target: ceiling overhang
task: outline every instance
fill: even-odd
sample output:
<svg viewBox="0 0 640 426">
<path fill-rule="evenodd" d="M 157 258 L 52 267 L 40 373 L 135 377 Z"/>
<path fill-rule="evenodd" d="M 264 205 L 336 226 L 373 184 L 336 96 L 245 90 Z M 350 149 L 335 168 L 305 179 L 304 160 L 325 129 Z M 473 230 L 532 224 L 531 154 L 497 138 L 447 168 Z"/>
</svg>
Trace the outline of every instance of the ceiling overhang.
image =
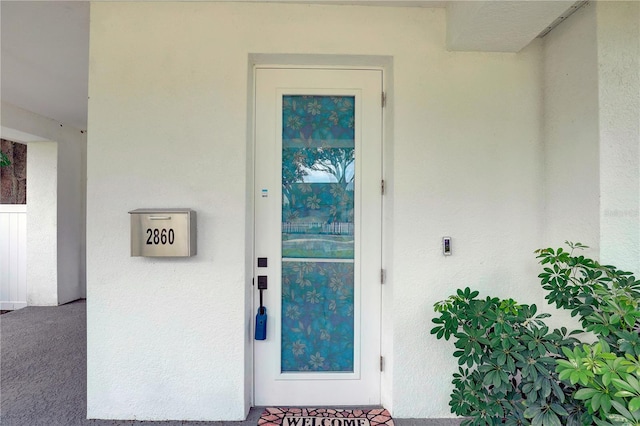
<svg viewBox="0 0 640 426">
<path fill-rule="evenodd" d="M 518 52 L 525 47 L 559 17 L 572 7 L 576 1 L 560 1 L 453 1 L 447 3 L 447 46 L 449 50 L 458 51 L 513 52 Z"/>
<path fill-rule="evenodd" d="M 1 97 L 2 101 L 80 129 L 87 129 L 87 98 L 89 55 L 89 1 L 6 1 L 0 1 L 1 12 Z M 342 5 L 447 8 L 447 46 L 448 50 L 465 51 L 517 52 L 527 45 L 570 7 L 575 1 L 513 1 L 505 0 L 483 1 L 377 0 L 217 0 L 232 2 L 321 4 Z"/>
</svg>

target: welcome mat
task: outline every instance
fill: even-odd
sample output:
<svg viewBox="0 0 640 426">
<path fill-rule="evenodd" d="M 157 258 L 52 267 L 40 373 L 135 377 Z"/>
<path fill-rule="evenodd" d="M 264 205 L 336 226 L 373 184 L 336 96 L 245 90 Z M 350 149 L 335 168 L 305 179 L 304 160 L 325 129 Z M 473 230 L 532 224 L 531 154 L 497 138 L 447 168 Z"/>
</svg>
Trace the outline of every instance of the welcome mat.
<svg viewBox="0 0 640 426">
<path fill-rule="evenodd" d="M 383 426 L 394 426 L 394 423 L 389 412 L 385 409 L 342 409 L 320 408 L 281 408 L 271 407 L 265 409 L 258 421 L 258 426 Z"/>
</svg>

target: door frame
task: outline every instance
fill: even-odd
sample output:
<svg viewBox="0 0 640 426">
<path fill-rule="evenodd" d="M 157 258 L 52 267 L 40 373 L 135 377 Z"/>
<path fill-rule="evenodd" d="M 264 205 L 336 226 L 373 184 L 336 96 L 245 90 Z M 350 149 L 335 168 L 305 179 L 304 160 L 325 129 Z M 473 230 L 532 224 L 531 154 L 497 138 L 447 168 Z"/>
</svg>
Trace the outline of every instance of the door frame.
<svg viewBox="0 0 640 426">
<path fill-rule="evenodd" d="M 367 66 L 324 64 L 325 55 L 249 55 L 255 57 L 250 62 L 248 104 L 248 147 L 247 165 L 249 178 L 247 184 L 249 213 L 247 219 L 247 228 L 250 232 L 250 251 L 247 251 L 248 257 L 246 267 L 249 279 L 247 304 L 248 310 L 248 355 L 246 372 L 252 379 L 244 381 L 249 387 L 248 406 L 255 406 L 255 376 L 256 370 L 254 330 L 255 326 L 254 302 L 258 295 L 253 282 L 255 270 L 256 252 L 255 242 L 256 238 L 256 179 L 255 156 L 257 139 L 256 134 L 256 97 L 257 83 L 256 74 L 259 69 L 279 69 L 288 70 L 292 69 L 327 70 L 372 70 L 381 72 L 382 88 L 384 95 L 381 124 L 381 174 L 384 181 L 388 183 L 390 166 L 387 162 L 388 142 L 391 138 L 389 122 L 391 118 L 390 110 L 387 106 L 387 99 L 392 81 L 392 57 L 351 57 L 357 62 L 364 60 Z M 389 285 L 390 275 L 386 265 L 389 249 L 385 219 L 389 207 L 386 201 L 388 189 L 384 191 L 381 203 L 381 264 L 383 269 L 381 272 L 382 286 L 380 298 L 380 352 L 381 356 L 380 391 L 380 403 L 390 409 L 391 376 L 385 373 L 391 369 L 391 340 L 388 332 L 391 318 L 390 303 L 391 290 Z M 307 59 L 318 56 L 320 64 L 299 64 L 295 59 L 292 64 L 273 63 L 264 59 L 271 57 L 303 57 Z M 369 65 L 370 61 L 386 65 Z"/>
</svg>

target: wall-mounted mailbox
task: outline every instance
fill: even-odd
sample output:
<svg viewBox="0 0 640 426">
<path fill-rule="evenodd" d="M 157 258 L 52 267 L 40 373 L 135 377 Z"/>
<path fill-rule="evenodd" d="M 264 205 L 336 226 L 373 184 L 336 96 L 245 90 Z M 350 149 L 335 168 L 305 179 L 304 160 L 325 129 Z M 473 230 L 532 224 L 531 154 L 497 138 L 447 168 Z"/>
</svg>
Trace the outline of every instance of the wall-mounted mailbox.
<svg viewBox="0 0 640 426">
<path fill-rule="evenodd" d="M 138 209 L 128 212 L 131 216 L 131 256 L 160 257 L 187 257 L 196 255 L 197 250 L 196 235 L 196 212 L 187 208 L 178 208 L 174 209 Z"/>
</svg>

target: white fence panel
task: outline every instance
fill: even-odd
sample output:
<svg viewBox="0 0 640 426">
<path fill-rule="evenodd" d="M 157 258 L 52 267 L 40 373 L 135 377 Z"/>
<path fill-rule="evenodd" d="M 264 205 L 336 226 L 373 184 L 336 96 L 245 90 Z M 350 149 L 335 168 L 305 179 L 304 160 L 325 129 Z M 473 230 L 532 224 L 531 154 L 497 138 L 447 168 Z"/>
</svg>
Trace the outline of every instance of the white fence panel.
<svg viewBox="0 0 640 426">
<path fill-rule="evenodd" d="M 27 241 L 26 234 L 26 215 L 27 209 L 26 205 L 7 205 L 0 205 L 0 309 L 5 310 L 19 309 L 27 305 L 27 291 L 26 268 L 27 263 L 26 248 Z"/>
</svg>

